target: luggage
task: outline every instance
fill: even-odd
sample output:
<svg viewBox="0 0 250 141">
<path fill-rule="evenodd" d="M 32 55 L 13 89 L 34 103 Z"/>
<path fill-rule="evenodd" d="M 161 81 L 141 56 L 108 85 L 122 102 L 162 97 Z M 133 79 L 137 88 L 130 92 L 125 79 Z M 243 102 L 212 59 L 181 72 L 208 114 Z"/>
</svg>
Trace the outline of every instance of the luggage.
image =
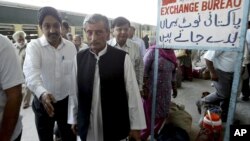
<svg viewBox="0 0 250 141">
<path fill-rule="evenodd" d="M 210 110 L 207 110 L 207 112 L 203 118 L 203 119 L 200 124 L 201 128 L 199 133 L 196 139 L 196 141 L 222 141 L 222 123 L 221 118 L 219 114 L 215 112 L 210 112 Z"/>
<path fill-rule="evenodd" d="M 157 138 L 157 141 L 190 141 L 188 133 L 183 129 L 179 127 L 175 126 L 172 124 L 165 124 L 161 131 L 160 132 Z"/>
</svg>

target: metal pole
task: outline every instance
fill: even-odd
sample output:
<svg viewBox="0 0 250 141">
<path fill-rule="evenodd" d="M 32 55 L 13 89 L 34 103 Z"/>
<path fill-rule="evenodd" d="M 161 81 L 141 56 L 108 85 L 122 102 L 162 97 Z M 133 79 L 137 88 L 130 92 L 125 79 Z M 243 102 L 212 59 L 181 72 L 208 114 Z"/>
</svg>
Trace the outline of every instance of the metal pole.
<svg viewBox="0 0 250 141">
<path fill-rule="evenodd" d="M 237 95 L 238 93 L 240 80 L 243 56 L 244 49 L 245 43 L 246 32 L 247 28 L 245 23 L 248 23 L 249 15 L 249 7 L 250 5 L 249 0 L 246 0 L 244 4 L 243 18 L 242 21 L 241 33 L 240 38 L 241 38 L 240 43 L 240 47 L 239 54 L 237 58 L 236 65 L 234 71 L 234 77 L 232 87 L 230 100 L 229 104 L 229 108 L 228 113 L 226 126 L 225 130 L 224 141 L 229 141 L 230 139 L 230 125 L 232 125 L 234 119 L 235 107 L 236 109 Z"/>
<path fill-rule="evenodd" d="M 241 70 L 242 62 L 242 60 L 243 52 L 240 52 L 237 58 L 237 62 L 238 62 L 235 67 L 234 76 L 232 87 L 230 100 L 228 113 L 225 131 L 224 141 L 229 141 L 230 139 L 230 125 L 232 125 L 234 118 L 235 109 L 236 107 L 237 95 L 239 87 Z"/>
<path fill-rule="evenodd" d="M 153 93 L 152 106 L 151 121 L 151 131 L 150 129 L 151 134 L 149 135 L 151 135 L 151 139 L 149 140 L 154 141 L 154 132 L 155 118 L 156 102 L 156 97 L 157 87 L 158 71 L 158 63 L 159 49 L 155 48 L 155 52 L 154 67 L 154 72 L 153 87 Z"/>
</svg>

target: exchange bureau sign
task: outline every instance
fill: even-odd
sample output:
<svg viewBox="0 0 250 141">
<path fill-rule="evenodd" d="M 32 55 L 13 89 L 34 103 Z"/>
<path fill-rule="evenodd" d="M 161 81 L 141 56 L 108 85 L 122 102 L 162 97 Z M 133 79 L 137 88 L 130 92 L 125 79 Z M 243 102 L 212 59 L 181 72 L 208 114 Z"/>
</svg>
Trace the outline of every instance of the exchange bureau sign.
<svg viewBox="0 0 250 141">
<path fill-rule="evenodd" d="M 250 4 L 250 0 L 158 0 L 158 8 L 157 31 L 157 47 L 163 48 L 182 49 L 214 50 L 229 51 L 235 51 L 239 53 L 235 62 L 234 73 L 234 79 L 232 85 L 228 116 L 225 129 L 224 141 L 230 141 L 230 126 L 233 122 L 237 96 L 239 85 L 244 43 L 248 19 L 248 16 Z M 155 52 L 155 62 L 153 96 L 152 117 L 154 117 L 155 98 L 157 85 L 156 80 L 157 80 L 158 60 L 158 49 Z M 243 128 L 236 128 L 231 131 L 231 140 L 240 136 L 242 141 L 242 137 L 250 134 L 250 130 Z M 154 127 L 154 119 L 151 122 L 151 134 L 154 134 L 152 127 Z"/>
<path fill-rule="evenodd" d="M 159 0 L 158 19 L 158 45 L 161 47 L 175 47 L 177 46 L 181 48 L 185 46 L 190 48 L 197 49 L 204 47 L 213 48 L 240 48 L 240 38 L 245 36 L 245 30 L 242 30 L 243 25 L 243 21 L 244 15 L 243 9 L 245 0 Z"/>
</svg>

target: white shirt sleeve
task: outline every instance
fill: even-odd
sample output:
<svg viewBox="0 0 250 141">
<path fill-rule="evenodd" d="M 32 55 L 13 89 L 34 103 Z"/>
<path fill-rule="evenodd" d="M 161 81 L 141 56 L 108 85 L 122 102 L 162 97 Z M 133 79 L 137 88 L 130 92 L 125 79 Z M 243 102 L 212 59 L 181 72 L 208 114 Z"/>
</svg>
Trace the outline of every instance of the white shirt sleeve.
<svg viewBox="0 0 250 141">
<path fill-rule="evenodd" d="M 20 63 L 18 60 L 18 56 L 17 56 L 13 46 L 11 42 L 6 38 L 2 36 L 0 36 L 0 40 L 1 44 L 0 53 L 1 53 L 0 58 L 1 63 L 0 64 L 0 81 L 1 89 L 5 90 L 15 86 L 23 83 L 24 81 Z M 1 94 L 0 97 L 1 99 Z M 2 98 L 0 101 L 1 102 Z"/>
<path fill-rule="evenodd" d="M 47 91 L 43 86 L 43 82 L 41 76 L 41 61 L 42 63 L 41 57 L 42 59 L 41 53 L 39 49 L 39 44 L 34 42 L 32 42 L 28 44 L 26 50 L 26 56 L 24 62 L 23 70 L 25 75 L 26 82 L 29 89 L 34 92 L 37 97 L 37 98 L 41 98 L 40 97 L 43 93 Z"/>
<path fill-rule="evenodd" d="M 213 60 L 215 56 L 215 51 L 211 50 L 208 50 L 204 55 L 204 59 L 206 59 L 210 61 L 214 61 Z"/>
<path fill-rule="evenodd" d="M 21 84 L 24 83 L 24 79 L 23 74 L 21 69 L 21 65 L 18 59 L 18 57 L 14 49 L 13 45 L 9 39 L 0 34 L 0 82 L 0 129 L 3 122 L 9 122 L 7 121 L 1 121 L 3 120 L 3 116 L 5 111 L 5 107 L 7 103 L 7 95 L 5 92 L 5 90 Z M 17 138 L 20 133 L 22 129 L 22 127 L 21 116 L 20 115 L 17 121 L 11 137 L 11 141 Z"/>
<path fill-rule="evenodd" d="M 145 129 L 146 127 L 145 116 L 143 108 L 142 101 L 139 90 L 138 85 L 136 79 L 135 73 L 133 69 L 133 66 L 130 59 L 128 55 L 127 54 L 125 58 L 124 69 L 124 77 L 126 88 L 127 95 L 128 99 L 129 107 L 129 111 L 130 123 L 131 129 L 138 130 Z"/>
<path fill-rule="evenodd" d="M 71 87 L 69 96 L 68 107 L 68 123 L 71 124 L 77 124 L 77 120 L 78 104 L 77 96 L 78 92 L 77 77 L 77 60 L 75 55 L 75 57 L 73 67 L 71 78 Z"/>
</svg>

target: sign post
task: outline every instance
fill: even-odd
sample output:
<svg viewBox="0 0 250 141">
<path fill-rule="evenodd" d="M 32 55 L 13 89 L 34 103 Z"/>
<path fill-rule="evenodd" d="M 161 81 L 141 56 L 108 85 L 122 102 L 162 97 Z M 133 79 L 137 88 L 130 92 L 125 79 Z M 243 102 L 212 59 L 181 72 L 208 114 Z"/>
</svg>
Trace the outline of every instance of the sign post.
<svg viewBox="0 0 250 141">
<path fill-rule="evenodd" d="M 182 49 L 214 50 L 229 51 L 235 51 L 239 53 L 234 72 L 234 77 L 230 101 L 227 124 L 226 125 L 226 132 L 224 138 L 225 141 L 229 140 L 229 129 L 233 121 L 236 103 L 236 99 L 239 85 L 244 46 L 248 18 L 249 6 L 249 0 L 158 0 L 158 8 L 157 31 L 157 47 L 163 48 Z M 154 98 L 156 94 L 156 89 L 157 83 L 155 82 L 153 94 L 153 108 L 155 108 Z M 151 125 L 154 125 L 155 109 L 152 109 L 152 116 Z M 154 126 L 151 126 L 151 137 L 154 136 Z M 154 81 L 157 81 L 157 75 L 154 75 Z M 158 58 L 155 58 L 156 64 L 158 64 Z M 151 141 L 153 141 L 152 137 Z"/>
</svg>

